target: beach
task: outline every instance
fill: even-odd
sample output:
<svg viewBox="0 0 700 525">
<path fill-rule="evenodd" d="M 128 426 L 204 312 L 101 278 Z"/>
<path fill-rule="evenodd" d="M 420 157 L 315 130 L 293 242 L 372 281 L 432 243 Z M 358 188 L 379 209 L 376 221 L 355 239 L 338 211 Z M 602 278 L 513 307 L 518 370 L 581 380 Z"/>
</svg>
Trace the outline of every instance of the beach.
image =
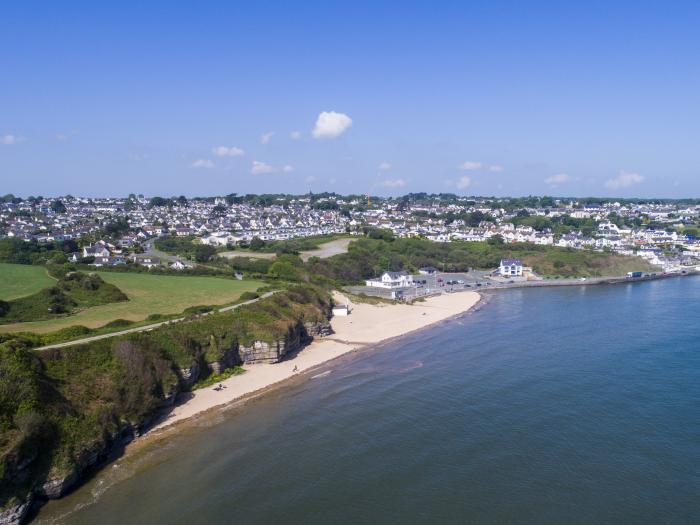
<svg viewBox="0 0 700 525">
<path fill-rule="evenodd" d="M 234 376 L 220 383 L 226 388 L 216 390 L 212 387 L 195 390 L 187 400 L 175 405 L 171 411 L 152 427 L 146 435 L 152 434 L 165 428 L 234 401 L 263 391 L 272 386 L 316 368 L 321 365 L 350 352 L 413 332 L 468 311 L 479 302 L 480 296 L 477 292 L 466 291 L 457 293 L 434 296 L 412 304 L 383 304 L 353 303 L 337 292 L 334 297 L 336 303 L 349 304 L 350 312 L 349 316 L 334 316 L 331 320 L 334 335 L 315 340 L 309 345 L 280 363 L 244 365 L 245 374 Z"/>
</svg>

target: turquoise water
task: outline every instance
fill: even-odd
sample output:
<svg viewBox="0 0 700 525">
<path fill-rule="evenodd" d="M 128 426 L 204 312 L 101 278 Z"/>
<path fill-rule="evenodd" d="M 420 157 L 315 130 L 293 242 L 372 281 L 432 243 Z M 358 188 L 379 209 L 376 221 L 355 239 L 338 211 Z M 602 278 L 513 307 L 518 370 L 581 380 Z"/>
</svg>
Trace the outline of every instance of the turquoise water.
<svg viewBox="0 0 700 525">
<path fill-rule="evenodd" d="M 626 285 L 507 291 L 493 295 L 477 312 L 333 364 L 330 373 L 278 391 L 206 425 L 184 431 L 158 449 L 144 451 L 107 469 L 67 499 L 47 505 L 38 516 L 41 521 L 80 524 L 328 523 L 623 524 L 700 523 L 700 278 L 685 278 Z"/>
</svg>

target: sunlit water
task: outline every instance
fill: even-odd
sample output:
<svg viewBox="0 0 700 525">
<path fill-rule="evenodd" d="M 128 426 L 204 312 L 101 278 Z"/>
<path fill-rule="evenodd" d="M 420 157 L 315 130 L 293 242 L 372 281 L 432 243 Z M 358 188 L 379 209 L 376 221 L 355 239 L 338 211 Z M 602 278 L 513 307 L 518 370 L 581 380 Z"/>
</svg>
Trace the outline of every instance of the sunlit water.
<svg viewBox="0 0 700 525">
<path fill-rule="evenodd" d="M 216 420 L 183 431 L 162 445 L 127 455 L 70 496 L 43 508 L 39 521 L 78 524 L 230 524 L 460 523 L 503 524 L 700 523 L 700 278 L 685 278 L 626 285 L 509 291 L 495 294 L 477 312 L 329 365 L 330 371 L 270 394 Z"/>
</svg>

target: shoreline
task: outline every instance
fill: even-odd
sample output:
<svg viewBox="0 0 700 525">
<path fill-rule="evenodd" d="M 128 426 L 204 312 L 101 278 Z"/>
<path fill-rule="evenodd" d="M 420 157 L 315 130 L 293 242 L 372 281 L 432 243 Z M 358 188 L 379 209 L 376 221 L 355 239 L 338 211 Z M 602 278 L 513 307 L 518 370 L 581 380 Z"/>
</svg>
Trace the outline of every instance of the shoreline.
<svg viewBox="0 0 700 525">
<path fill-rule="evenodd" d="M 339 358 L 392 341 L 472 311 L 483 302 L 484 297 L 475 291 L 464 291 L 427 298 L 424 302 L 409 305 L 403 304 L 386 304 L 374 305 L 365 303 L 351 304 L 351 314 L 345 317 L 334 316 L 330 321 L 335 334 L 318 339 L 279 363 L 269 364 L 244 365 L 245 373 L 227 379 L 221 382 L 225 389 L 217 391 L 209 387 L 192 392 L 189 398 L 174 405 L 168 413 L 160 417 L 139 437 L 130 446 L 168 433 L 182 424 L 219 410 L 224 410 L 265 394 L 274 389 L 285 385 L 297 378 L 304 380 L 311 379 L 311 374 Z M 345 302 L 347 298 L 336 292 L 335 297 L 337 302 Z"/>
</svg>

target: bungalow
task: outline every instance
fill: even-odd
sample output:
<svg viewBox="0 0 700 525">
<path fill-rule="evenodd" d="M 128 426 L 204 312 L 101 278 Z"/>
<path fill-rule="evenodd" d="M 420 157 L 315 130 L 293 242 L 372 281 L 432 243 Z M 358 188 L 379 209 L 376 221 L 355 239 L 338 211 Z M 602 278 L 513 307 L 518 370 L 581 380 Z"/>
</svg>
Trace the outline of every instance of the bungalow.
<svg viewBox="0 0 700 525">
<path fill-rule="evenodd" d="M 115 256 L 96 256 L 93 262 L 88 264 L 98 267 L 107 266 L 115 266 L 125 264 L 124 257 L 119 255 Z"/>
<path fill-rule="evenodd" d="M 512 277 L 513 276 L 523 276 L 523 264 L 521 260 L 515 259 L 501 259 L 499 269 L 498 271 L 499 275 L 504 276 Z"/>
<path fill-rule="evenodd" d="M 405 272 L 392 272 L 388 271 L 383 273 L 379 279 L 372 279 L 366 280 L 366 286 L 371 287 L 388 288 L 386 289 L 409 287 L 414 286 L 414 284 L 412 276 Z"/>
<path fill-rule="evenodd" d="M 134 255 L 133 259 L 135 263 L 149 268 L 156 267 L 160 265 L 160 259 L 159 257 L 143 254 L 138 255 Z"/>
</svg>

